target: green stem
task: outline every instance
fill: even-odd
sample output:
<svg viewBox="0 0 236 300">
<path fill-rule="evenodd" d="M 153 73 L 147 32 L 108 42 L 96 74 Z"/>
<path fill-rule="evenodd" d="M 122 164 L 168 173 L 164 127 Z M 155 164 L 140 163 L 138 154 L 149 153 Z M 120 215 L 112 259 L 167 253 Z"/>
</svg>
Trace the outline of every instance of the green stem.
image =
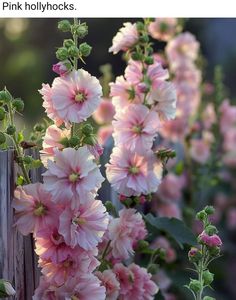
<svg viewBox="0 0 236 300">
<path fill-rule="evenodd" d="M 202 300 L 202 295 L 204 287 L 203 277 L 203 273 L 205 268 L 205 263 L 204 265 L 205 259 L 205 246 L 201 246 L 202 252 L 202 258 L 200 262 L 199 261 L 198 272 L 198 279 L 201 284 L 202 288 L 201 289 L 197 294 L 196 300 Z"/>
<path fill-rule="evenodd" d="M 29 176 L 22 159 L 23 159 L 24 154 L 22 152 L 18 144 L 16 134 L 15 132 L 12 136 L 12 138 L 15 148 L 17 155 L 18 160 L 19 158 L 19 163 L 18 163 L 21 168 L 24 178 L 24 179 L 27 184 L 31 183 Z M 14 123 L 14 117 L 12 108 L 11 104 L 8 104 L 9 117 L 10 123 L 11 126 L 15 126 Z"/>
</svg>

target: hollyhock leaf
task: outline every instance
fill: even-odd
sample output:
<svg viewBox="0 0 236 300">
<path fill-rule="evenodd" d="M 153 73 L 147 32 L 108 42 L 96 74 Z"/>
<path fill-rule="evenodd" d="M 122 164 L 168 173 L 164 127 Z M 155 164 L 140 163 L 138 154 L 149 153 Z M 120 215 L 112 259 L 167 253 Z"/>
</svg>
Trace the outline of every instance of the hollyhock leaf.
<svg viewBox="0 0 236 300">
<path fill-rule="evenodd" d="M 149 214 L 145 216 L 145 221 L 153 228 L 157 230 L 166 232 L 168 234 L 179 244 L 180 248 L 184 249 L 183 248 L 183 244 L 187 244 L 192 246 L 197 245 L 197 241 L 196 238 L 189 228 L 187 228 L 183 221 L 180 220 L 175 218 L 157 217 L 155 217 L 151 214 Z"/>
</svg>

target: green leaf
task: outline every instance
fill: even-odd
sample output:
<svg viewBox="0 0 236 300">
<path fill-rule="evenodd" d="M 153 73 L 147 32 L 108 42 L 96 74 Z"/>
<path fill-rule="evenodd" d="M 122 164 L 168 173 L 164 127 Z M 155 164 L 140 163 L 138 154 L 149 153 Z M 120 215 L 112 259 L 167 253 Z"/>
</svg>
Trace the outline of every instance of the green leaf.
<svg viewBox="0 0 236 300">
<path fill-rule="evenodd" d="M 17 142 L 20 143 L 24 140 L 24 136 L 22 131 L 20 131 L 19 133 L 18 131 L 17 138 Z"/>
<path fill-rule="evenodd" d="M 187 244 L 193 246 L 193 245 L 197 245 L 197 241 L 196 238 L 189 228 L 184 224 L 184 222 L 178 219 L 174 218 L 159 217 L 155 217 L 151 214 L 149 213 L 144 217 L 146 222 L 151 226 L 153 230 L 163 231 L 168 234 L 179 244 L 180 248 L 184 249 L 183 248 L 183 244 Z"/>
</svg>

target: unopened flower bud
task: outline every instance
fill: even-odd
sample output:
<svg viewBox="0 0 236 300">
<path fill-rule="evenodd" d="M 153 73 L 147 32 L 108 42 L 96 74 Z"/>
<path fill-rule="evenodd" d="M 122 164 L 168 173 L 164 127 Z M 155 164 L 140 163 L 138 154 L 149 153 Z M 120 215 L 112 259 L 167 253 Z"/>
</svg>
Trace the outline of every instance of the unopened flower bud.
<svg viewBox="0 0 236 300">
<path fill-rule="evenodd" d="M 65 147 L 65 148 L 69 147 L 69 139 L 66 137 L 65 137 L 61 139 L 59 143 Z"/>
<path fill-rule="evenodd" d="M 71 139 L 69 141 L 69 143 L 71 147 L 75 147 L 78 146 L 79 142 L 79 138 L 76 136 L 75 136 L 71 137 Z"/>
<path fill-rule="evenodd" d="M 5 116 L 6 116 L 6 112 L 4 108 L 0 107 L 0 121 L 4 120 Z"/>
<path fill-rule="evenodd" d="M 83 143 L 88 145 L 92 145 L 92 146 L 96 144 L 97 142 L 96 138 L 93 136 L 86 136 L 85 138 L 84 136 Z"/>
<path fill-rule="evenodd" d="M 137 249 L 139 251 L 141 251 L 148 248 L 149 247 L 149 243 L 147 241 L 143 240 L 139 240 L 138 242 Z"/>
<path fill-rule="evenodd" d="M 147 58 L 146 56 L 144 60 L 147 65 L 149 65 L 153 64 L 154 61 L 153 57 L 148 56 Z"/>
<path fill-rule="evenodd" d="M 93 126 L 89 124 L 85 124 L 82 129 L 82 133 L 86 135 L 91 135 L 93 132 Z"/>
<path fill-rule="evenodd" d="M 144 30 L 145 26 L 144 28 L 144 23 L 140 21 L 139 20 L 136 24 L 137 30 L 140 31 Z"/>
<path fill-rule="evenodd" d="M 219 236 L 215 234 L 211 235 L 212 236 L 208 235 L 204 230 L 199 236 L 199 242 L 206 245 L 206 246 L 211 247 L 220 247 L 222 244 L 222 242 Z"/>
<path fill-rule="evenodd" d="M 76 33 L 80 39 L 84 38 L 88 33 L 88 26 L 85 24 L 79 24 L 81 25 L 77 25 L 76 28 Z"/>
<path fill-rule="evenodd" d="M 16 292 L 9 281 L 2 279 L 0 279 L 0 298 L 8 298 L 9 296 L 13 296 L 17 293 Z"/>
<path fill-rule="evenodd" d="M 7 103 L 12 100 L 12 96 L 11 95 L 7 90 L 2 90 L 4 91 L 0 91 L 0 101 L 1 101 L 5 103 Z"/>
<path fill-rule="evenodd" d="M 156 264 L 152 264 L 148 266 L 148 271 L 147 269 L 148 273 L 149 273 L 153 275 L 155 275 L 157 273 L 158 269 L 158 265 Z"/>
<path fill-rule="evenodd" d="M 207 270 L 203 272 L 203 277 L 204 285 L 209 285 L 213 282 L 214 278 L 214 274 L 212 273 L 208 270 Z"/>
<path fill-rule="evenodd" d="M 193 291 L 197 293 L 197 292 L 201 291 L 202 287 L 202 285 L 200 281 L 191 279 L 191 282 L 189 284 L 189 288 Z"/>
<path fill-rule="evenodd" d="M 68 49 L 69 56 L 74 57 L 78 57 L 79 51 L 79 50 L 75 45 L 73 46 L 72 46 L 69 48 Z"/>
<path fill-rule="evenodd" d="M 145 93 L 149 91 L 149 87 L 145 84 L 147 83 L 142 82 L 137 85 L 137 90 L 141 93 Z"/>
<path fill-rule="evenodd" d="M 67 48 L 63 47 L 59 48 L 56 52 L 56 56 L 58 60 L 63 61 L 67 59 L 69 55 L 68 52 Z"/>
<path fill-rule="evenodd" d="M 92 48 L 91 46 L 86 43 L 82 43 L 81 45 L 80 43 L 79 50 L 82 56 L 87 57 L 90 55 Z"/>
<path fill-rule="evenodd" d="M 198 262 L 202 257 L 202 255 L 200 251 L 198 251 L 200 250 L 194 247 L 192 247 L 188 253 L 189 260 L 192 262 Z"/>
<path fill-rule="evenodd" d="M 146 43 L 150 40 L 149 39 L 148 35 L 142 35 L 141 37 L 140 35 L 139 41 L 142 43 Z"/>
<path fill-rule="evenodd" d="M 12 125 L 9 125 L 6 130 L 6 133 L 9 135 L 14 135 L 16 131 L 16 127 Z"/>
<path fill-rule="evenodd" d="M 33 159 L 31 156 L 25 156 L 23 159 L 23 161 L 24 163 L 29 165 L 30 164 L 32 163 Z"/>
<path fill-rule="evenodd" d="M 196 218 L 199 220 L 204 221 L 207 217 L 207 215 L 205 211 L 201 211 L 197 213 Z"/>
<path fill-rule="evenodd" d="M 6 137 L 4 133 L 2 132 L 0 132 L 0 145 L 4 144 L 6 141 Z"/>
<path fill-rule="evenodd" d="M 21 112 L 24 110 L 24 101 L 23 103 L 22 99 L 18 98 L 16 99 L 14 99 L 12 103 L 12 104 L 16 111 Z"/>
<path fill-rule="evenodd" d="M 73 40 L 71 39 L 65 39 L 63 43 L 63 46 L 66 48 L 70 48 L 70 47 L 75 45 Z"/>
<path fill-rule="evenodd" d="M 211 236 L 218 233 L 218 232 L 217 228 L 213 225 L 209 225 L 205 228 L 205 232 L 209 235 Z"/>
<path fill-rule="evenodd" d="M 44 127 L 40 124 L 36 124 L 34 127 L 34 131 L 38 132 L 42 132 L 44 129 Z"/>
<path fill-rule="evenodd" d="M 52 70 L 57 74 L 61 76 L 65 75 L 72 68 L 71 64 L 69 60 L 64 61 L 58 62 L 58 63 L 53 65 Z"/>
<path fill-rule="evenodd" d="M 59 22 L 58 23 L 58 29 L 62 31 L 63 32 L 69 32 L 71 29 L 71 25 L 69 21 L 67 20 L 63 20 Z"/>
<path fill-rule="evenodd" d="M 206 206 L 205 209 L 204 209 L 207 215 L 211 215 L 214 214 L 215 210 L 213 206 Z"/>
<path fill-rule="evenodd" d="M 138 61 L 142 60 L 143 56 L 141 53 L 135 52 L 133 53 L 132 53 L 131 57 L 134 61 Z"/>
<path fill-rule="evenodd" d="M 209 247 L 209 252 L 211 256 L 215 257 L 219 255 L 220 255 L 220 247 L 211 247 L 210 249 Z"/>
<path fill-rule="evenodd" d="M 202 299 L 205 300 L 215 300 L 217 299 L 209 296 L 206 296 Z"/>
</svg>

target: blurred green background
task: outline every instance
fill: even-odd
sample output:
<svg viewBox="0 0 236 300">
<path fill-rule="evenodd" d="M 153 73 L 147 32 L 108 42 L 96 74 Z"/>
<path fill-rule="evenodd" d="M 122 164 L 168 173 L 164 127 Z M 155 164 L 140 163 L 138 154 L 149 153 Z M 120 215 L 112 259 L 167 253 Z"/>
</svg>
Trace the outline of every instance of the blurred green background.
<svg viewBox="0 0 236 300">
<path fill-rule="evenodd" d="M 41 87 L 41 83 L 51 83 L 55 75 L 51 70 L 52 64 L 56 62 L 55 53 L 56 47 L 61 46 L 63 38 L 67 36 L 57 30 L 57 25 L 58 19 L 0 19 L 0 63 L 1 67 L 0 78 L 0 87 L 2 88 L 6 85 L 15 97 L 21 97 L 25 102 L 25 121 L 29 124 L 34 123 L 39 120 L 43 115 L 42 101 L 38 91 Z M 225 75 L 225 83 L 229 88 L 229 95 L 232 98 L 236 96 L 236 87 L 235 83 L 236 73 L 236 39 L 234 38 L 236 30 L 236 19 L 187 19 L 185 25 L 185 31 L 188 30 L 196 35 L 201 44 L 201 50 L 206 59 L 206 71 L 204 75 L 207 79 L 211 80 L 215 64 L 222 64 Z M 114 56 L 107 51 L 111 44 L 112 38 L 125 21 L 134 21 L 134 19 L 82 19 L 82 21 L 86 21 L 89 27 L 89 34 L 86 38 L 86 42 L 93 46 L 93 50 L 92 54 L 86 61 L 86 69 L 94 75 L 100 76 L 99 70 L 99 66 L 106 63 L 112 64 L 114 74 L 118 75 L 122 74 L 125 66 L 120 55 Z M 156 47 L 164 47 L 161 43 Z"/>
</svg>

